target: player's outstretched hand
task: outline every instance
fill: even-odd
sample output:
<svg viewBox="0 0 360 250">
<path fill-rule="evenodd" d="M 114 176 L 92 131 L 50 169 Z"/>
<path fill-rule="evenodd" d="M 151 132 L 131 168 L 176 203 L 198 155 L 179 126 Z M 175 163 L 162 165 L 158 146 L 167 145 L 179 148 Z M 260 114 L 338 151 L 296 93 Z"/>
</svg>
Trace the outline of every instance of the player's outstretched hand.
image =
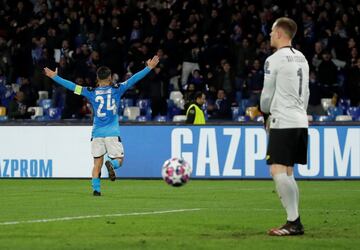
<svg viewBox="0 0 360 250">
<path fill-rule="evenodd" d="M 155 56 L 151 59 L 147 60 L 147 61 L 146 63 L 149 68 L 154 69 L 158 63 L 159 61 L 159 57 L 157 56 Z"/>
<path fill-rule="evenodd" d="M 53 78 L 58 74 L 58 70 L 57 67 L 55 71 L 53 71 L 50 69 L 46 67 L 44 69 L 45 75 L 51 78 Z"/>
</svg>

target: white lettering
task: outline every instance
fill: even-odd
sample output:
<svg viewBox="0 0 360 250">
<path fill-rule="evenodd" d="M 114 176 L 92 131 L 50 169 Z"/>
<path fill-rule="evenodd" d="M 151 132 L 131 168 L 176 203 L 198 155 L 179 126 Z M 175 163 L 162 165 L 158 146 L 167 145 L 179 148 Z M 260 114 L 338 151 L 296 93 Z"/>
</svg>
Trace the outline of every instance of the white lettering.
<svg viewBox="0 0 360 250">
<path fill-rule="evenodd" d="M 193 135 L 191 129 L 187 128 L 178 128 L 172 130 L 171 139 L 171 158 L 175 157 L 182 158 L 187 162 L 189 163 L 192 168 L 193 166 L 193 153 L 191 152 L 182 152 L 182 147 L 181 149 L 182 144 L 192 144 L 193 142 Z"/>
<path fill-rule="evenodd" d="M 252 128 L 247 128 L 249 129 L 245 129 L 245 176 L 255 176 L 255 161 L 258 160 L 262 160 L 265 158 L 266 154 L 266 132 L 264 129 Z"/>
<path fill-rule="evenodd" d="M 215 128 L 201 128 L 200 131 L 199 139 L 198 152 L 196 172 L 196 176 L 205 176 L 207 163 L 210 168 L 210 176 L 219 176 L 219 167 L 217 147 Z"/>
<path fill-rule="evenodd" d="M 230 143 L 228 148 L 227 155 L 225 163 L 223 172 L 223 176 L 241 176 L 241 169 L 234 169 L 234 163 L 236 156 L 240 139 L 241 133 L 241 129 L 239 128 L 224 128 L 224 135 L 230 135 L 231 137 Z"/>
<path fill-rule="evenodd" d="M 349 128 L 347 131 L 346 140 L 345 138 L 343 154 L 342 156 L 341 151 L 339 144 L 339 140 L 336 128 L 329 128 L 324 130 L 324 176 L 329 176 L 333 178 L 334 174 L 335 166 L 337 166 L 337 175 L 340 177 L 345 177 L 348 171 L 350 165 L 350 176 L 355 177 L 360 176 L 360 154 L 359 150 L 360 146 L 360 130 L 357 128 L 353 129 Z"/>
</svg>

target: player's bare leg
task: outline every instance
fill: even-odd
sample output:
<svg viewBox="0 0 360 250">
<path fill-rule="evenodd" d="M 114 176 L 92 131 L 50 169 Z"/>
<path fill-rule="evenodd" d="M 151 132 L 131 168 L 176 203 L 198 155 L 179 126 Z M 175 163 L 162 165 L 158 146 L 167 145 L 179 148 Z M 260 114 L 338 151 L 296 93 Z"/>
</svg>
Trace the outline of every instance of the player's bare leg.
<svg viewBox="0 0 360 250">
<path fill-rule="evenodd" d="M 94 164 L 92 172 L 92 179 L 93 195 L 96 196 L 101 196 L 100 185 L 100 178 L 101 168 L 103 164 L 103 156 L 95 158 L 94 159 Z"/>
<path fill-rule="evenodd" d="M 103 159 L 104 157 L 102 156 L 100 157 L 94 158 L 94 164 L 92 172 L 92 177 L 94 178 L 98 178 L 100 177 L 101 169 L 101 168 L 103 164 Z"/>
<path fill-rule="evenodd" d="M 299 198 L 299 194 L 297 185 L 293 176 L 293 169 L 294 168 L 278 164 L 272 164 L 270 170 L 273 178 L 275 182 L 277 191 L 280 198 L 281 202 L 287 213 L 287 222 L 283 226 L 269 230 L 268 234 L 274 236 L 278 236 L 299 235 L 304 234 L 304 230 L 303 226 L 300 221 L 300 218 L 298 210 Z"/>
<path fill-rule="evenodd" d="M 115 169 L 119 169 L 117 168 L 121 167 L 123 161 L 123 157 L 120 157 L 116 158 L 111 158 L 111 160 L 107 160 L 105 163 L 105 165 L 107 168 L 109 175 L 109 177 L 111 181 L 115 181 L 116 179 Z"/>
</svg>

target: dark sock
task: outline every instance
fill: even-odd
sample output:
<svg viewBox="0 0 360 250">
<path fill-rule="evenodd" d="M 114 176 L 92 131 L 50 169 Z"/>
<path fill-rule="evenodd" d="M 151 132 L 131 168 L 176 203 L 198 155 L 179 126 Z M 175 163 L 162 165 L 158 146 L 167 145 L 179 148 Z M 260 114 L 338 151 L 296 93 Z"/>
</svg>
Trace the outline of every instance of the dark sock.
<svg viewBox="0 0 360 250">
<path fill-rule="evenodd" d="M 300 215 L 295 221 L 288 221 L 288 223 L 296 225 L 301 223 L 300 219 Z"/>
</svg>

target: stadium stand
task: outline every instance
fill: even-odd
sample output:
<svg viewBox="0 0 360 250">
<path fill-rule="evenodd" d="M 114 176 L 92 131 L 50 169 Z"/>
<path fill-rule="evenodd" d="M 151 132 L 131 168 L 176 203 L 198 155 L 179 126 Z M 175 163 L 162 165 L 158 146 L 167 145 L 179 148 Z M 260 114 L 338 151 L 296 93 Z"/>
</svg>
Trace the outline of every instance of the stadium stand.
<svg viewBox="0 0 360 250">
<path fill-rule="evenodd" d="M 169 119 L 165 116 L 158 115 L 158 117 L 157 115 L 154 119 L 154 121 L 159 122 L 167 122 L 168 120 Z"/>
<path fill-rule="evenodd" d="M 49 97 L 48 91 L 38 91 L 38 95 L 39 97 L 37 101 L 38 105 L 39 104 L 41 100 L 46 99 L 50 98 Z"/>
<path fill-rule="evenodd" d="M 0 116 L 5 116 L 6 114 L 6 107 L 0 107 Z"/>
<path fill-rule="evenodd" d="M 136 106 L 128 106 L 130 107 L 125 107 L 123 114 L 124 116 L 128 117 L 128 120 L 132 121 L 136 120 L 136 118 L 140 116 L 140 108 Z"/>
<path fill-rule="evenodd" d="M 360 116 L 360 107 L 358 106 L 356 107 L 349 107 L 347 110 L 347 114 L 353 117 L 354 120 L 355 118 L 355 120 L 359 118 Z"/>
<path fill-rule="evenodd" d="M 329 122 L 334 121 L 334 118 L 331 116 L 325 116 L 325 115 L 323 116 L 315 115 L 313 121 L 320 122 Z"/>
<path fill-rule="evenodd" d="M 354 120 L 352 118 L 352 116 L 346 115 L 339 115 L 337 116 L 336 116 L 335 120 L 338 121 L 350 121 Z"/>
<path fill-rule="evenodd" d="M 40 119 L 44 117 L 44 112 L 42 107 L 29 107 L 27 111 L 29 112 L 33 112 L 33 116 L 32 114 L 31 119 L 35 119 L 40 117 Z"/>
<path fill-rule="evenodd" d="M 185 122 L 186 120 L 186 115 L 176 115 L 174 116 L 172 121 L 175 122 Z"/>
<path fill-rule="evenodd" d="M 51 108 L 58 108 L 55 117 L 83 119 L 91 119 L 91 113 L 88 103 L 80 97 L 72 97 L 72 93 L 58 86 L 42 74 L 43 67 L 57 68 L 60 76 L 85 86 L 96 87 L 96 68 L 102 65 L 109 66 L 113 72 L 113 80 L 118 82 L 125 81 L 142 67 L 145 60 L 155 53 L 160 57 L 160 64 L 157 70 L 127 92 L 119 107 L 119 115 L 123 114 L 126 107 L 138 106 L 142 115 L 148 120 L 164 113 L 171 120 L 176 116 L 185 114 L 187 104 L 192 101 L 190 86 L 196 91 L 201 90 L 207 94 L 206 114 L 209 119 L 218 118 L 214 108 L 217 99 L 216 94 L 219 89 L 224 89 L 229 103 L 228 113 L 233 115 L 225 116 L 219 120 L 237 121 L 239 116 L 244 116 L 247 108 L 258 106 L 259 98 L 263 83 L 263 66 L 265 59 L 273 53 L 269 43 L 269 35 L 273 21 L 280 16 L 288 15 L 297 21 L 299 31 L 294 40 L 294 46 L 303 52 L 308 60 L 311 72 L 310 83 L 311 93 L 308 114 L 317 116 L 328 114 L 334 117 L 349 114 L 356 120 L 359 116 L 356 110 L 360 102 L 360 71 L 359 44 L 360 8 L 356 1 L 290 1 L 279 9 L 277 1 L 189 1 L 183 6 L 181 1 L 137 1 L 133 4 L 123 1 L 78 1 L 58 0 L 54 5 L 52 1 L 1 1 L 0 26 L 0 74 L 0 105 L 8 108 L 18 91 L 24 92 L 26 107 L 42 107 L 46 117 L 48 109 L 41 104 L 44 99 L 52 99 Z M 342 114 L 338 109 L 332 109 L 328 112 L 329 106 L 344 110 Z M 23 117 L 12 117 L 9 119 L 23 119 Z M 152 108 L 157 108 L 154 114 Z"/>
<path fill-rule="evenodd" d="M 149 119 L 145 116 L 137 116 L 136 119 L 136 121 L 141 122 L 147 122 L 148 120 Z"/>
</svg>

